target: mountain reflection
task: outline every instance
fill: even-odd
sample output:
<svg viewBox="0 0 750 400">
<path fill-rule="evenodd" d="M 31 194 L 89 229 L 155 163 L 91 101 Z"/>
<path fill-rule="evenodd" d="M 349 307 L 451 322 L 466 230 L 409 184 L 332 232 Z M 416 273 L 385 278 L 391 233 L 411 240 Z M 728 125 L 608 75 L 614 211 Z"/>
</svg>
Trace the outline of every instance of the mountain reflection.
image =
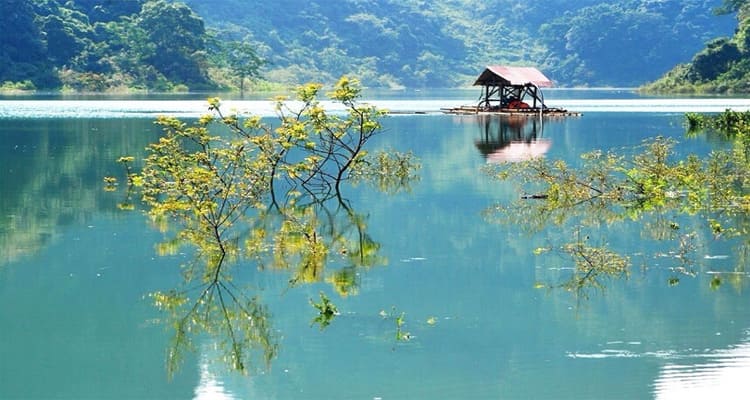
<svg viewBox="0 0 750 400">
<path fill-rule="evenodd" d="M 105 194 L 101 189 L 102 178 L 117 168 L 111 161 L 119 154 L 141 154 L 154 129 L 150 121 L 125 119 L 114 121 L 108 120 L 44 119 L 23 120 L 17 119 L 0 119 L 0 130 L 3 134 L 3 139 L 0 143 L 0 171 L 3 175 L 0 198 L 0 266 L 14 262 L 26 256 L 35 254 L 55 240 L 64 226 L 86 224 L 96 212 L 116 213 L 112 197 Z"/>
</svg>

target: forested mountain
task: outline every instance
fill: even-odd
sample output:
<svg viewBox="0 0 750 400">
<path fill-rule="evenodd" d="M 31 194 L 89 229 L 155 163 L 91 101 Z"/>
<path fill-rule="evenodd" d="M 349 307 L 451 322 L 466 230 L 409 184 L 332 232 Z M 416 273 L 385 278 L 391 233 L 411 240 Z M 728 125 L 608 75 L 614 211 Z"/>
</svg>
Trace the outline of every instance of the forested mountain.
<svg viewBox="0 0 750 400">
<path fill-rule="evenodd" d="M 265 80 L 289 84 L 311 81 L 332 82 L 343 73 L 358 76 L 367 86 L 449 87 L 471 84 L 479 70 L 489 64 L 536 65 L 561 86 L 632 86 L 656 79 L 673 66 L 688 61 L 708 40 L 731 33 L 736 21 L 730 16 L 716 17 L 711 12 L 722 0 L 552 0 L 541 2 L 514 0 L 278 0 L 272 2 L 257 0 L 188 0 L 184 3 L 167 0 L 4 0 L 0 6 L 0 22 L 10 35 L 0 35 L 0 82 L 12 82 L 20 86 L 82 90 L 140 89 L 165 90 L 240 86 L 240 76 L 255 76 L 259 68 Z"/>
<path fill-rule="evenodd" d="M 188 0 L 189 4 L 213 27 L 232 31 L 255 43 L 261 55 L 270 61 L 267 76 L 273 80 L 288 81 L 330 78 L 345 73 L 354 73 L 371 85 L 450 86 L 470 83 L 483 65 L 498 63 L 530 64 L 538 66 L 563 85 L 637 85 L 656 78 L 678 63 L 686 61 L 710 39 L 731 32 L 735 22 L 730 18 L 713 16 L 711 10 L 720 4 L 720 0 L 631 0 L 621 1 L 583 0 L 552 0 L 541 2 L 518 0 L 370 0 L 278 0 L 273 2 L 234 0 L 215 2 Z"/>
<path fill-rule="evenodd" d="M 714 93 L 750 93 L 750 0 L 725 0 L 723 7 L 719 9 L 720 13 L 732 14 L 737 12 L 738 26 L 732 37 L 719 37 L 709 42 L 706 47 L 696 54 L 689 63 L 680 64 L 668 72 L 660 79 L 644 87 L 645 91 L 657 92 Z"/>
<path fill-rule="evenodd" d="M 4 32 L 0 39 L 0 82 L 14 82 L 22 87 L 47 88 L 64 88 L 74 90 L 98 91 L 116 88 L 129 89 L 136 88 L 160 90 L 170 90 L 179 85 L 195 88 L 213 87 L 206 68 L 206 33 L 203 20 L 183 3 L 174 3 L 161 0 L 111 0 L 107 1 L 81 0 L 63 2 L 56 0 L 3 0 L 0 4 L 0 21 Z"/>
</svg>

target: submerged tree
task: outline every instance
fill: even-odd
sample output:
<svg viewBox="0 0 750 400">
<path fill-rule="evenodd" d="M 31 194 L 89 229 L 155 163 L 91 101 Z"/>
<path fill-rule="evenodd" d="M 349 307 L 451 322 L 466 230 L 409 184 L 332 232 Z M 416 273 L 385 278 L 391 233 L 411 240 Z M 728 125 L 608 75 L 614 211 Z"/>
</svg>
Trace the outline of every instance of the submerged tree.
<svg viewBox="0 0 750 400">
<path fill-rule="evenodd" d="M 164 132 L 158 141 L 148 146 L 149 153 L 140 172 L 133 172 L 131 156 L 119 159 L 128 167 L 128 181 L 140 190 L 150 218 L 159 227 L 174 234 L 173 238 L 160 245 L 161 253 L 174 252 L 185 244 L 196 249 L 196 260 L 183 268 L 184 289 L 152 293 L 155 304 L 165 311 L 176 331 L 168 365 L 171 374 L 184 348 L 189 348 L 191 335 L 206 334 L 215 337 L 224 350 L 224 358 L 231 367 L 245 371 L 253 353 L 260 353 L 267 363 L 276 355 L 277 344 L 270 327 L 269 313 L 256 296 L 247 296 L 233 282 L 230 267 L 250 264 L 261 269 L 271 268 L 291 271 L 291 285 L 328 281 L 341 296 L 356 293 L 356 269 L 385 263 L 377 254 L 379 246 L 365 231 L 365 218 L 353 211 L 342 195 L 341 184 L 355 175 L 391 192 L 396 181 L 404 187 L 414 180 L 416 166 L 410 154 L 384 153 L 368 155 L 364 145 L 382 129 L 379 120 L 385 113 L 371 106 L 358 103 L 360 91 L 357 81 L 343 77 L 328 96 L 346 106 L 343 113 L 331 114 L 317 100 L 322 85 L 309 84 L 299 88 L 297 102 L 292 104 L 281 98 L 276 103 L 278 125 L 271 125 L 259 117 L 223 113 L 219 99 L 209 99 L 209 113 L 190 125 L 170 116 L 157 119 Z M 326 274 L 326 265 L 337 263 L 343 266 L 339 270 Z"/>
<path fill-rule="evenodd" d="M 674 153 L 675 140 L 659 137 L 648 140 L 628 153 L 594 151 L 582 155 L 582 166 L 575 168 L 562 161 L 539 158 L 489 169 L 488 173 L 501 180 L 513 180 L 519 183 L 522 191 L 533 193 L 509 205 L 501 205 L 487 212 L 488 217 L 524 226 L 533 233 L 551 225 L 568 228 L 572 225 L 579 227 L 612 226 L 630 221 L 641 223 L 648 236 L 658 240 L 669 239 L 678 241 L 677 248 L 670 253 L 680 262 L 672 271 L 693 275 L 692 262 L 686 253 L 695 249 L 696 233 L 685 231 L 676 218 L 680 215 L 698 215 L 705 221 L 703 228 L 712 239 L 735 238 L 742 240 L 738 254 L 746 252 L 749 225 L 747 219 L 750 208 L 750 128 L 742 114 L 729 112 L 715 117 L 700 117 L 689 113 L 688 122 L 695 129 L 710 126 L 720 127 L 733 144 L 730 150 L 714 151 L 703 158 L 692 154 L 680 159 Z M 555 248 L 572 259 L 574 265 L 571 279 L 561 286 L 580 292 L 581 286 L 602 287 L 601 283 L 589 277 L 624 275 L 630 263 L 627 256 L 616 255 L 607 244 L 600 247 L 584 246 L 581 239 L 560 245 L 550 245 L 538 254 Z M 674 276 L 670 284 L 680 281 Z"/>
</svg>

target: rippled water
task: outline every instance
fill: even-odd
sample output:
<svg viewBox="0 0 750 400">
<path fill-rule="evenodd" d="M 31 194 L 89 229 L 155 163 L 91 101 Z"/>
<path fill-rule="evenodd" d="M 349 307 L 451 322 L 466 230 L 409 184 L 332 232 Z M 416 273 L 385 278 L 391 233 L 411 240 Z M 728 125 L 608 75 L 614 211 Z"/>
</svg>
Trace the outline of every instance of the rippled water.
<svg viewBox="0 0 750 400">
<path fill-rule="evenodd" d="M 700 349 L 696 353 L 672 358 L 662 367 L 655 382 L 655 398 L 660 399 L 711 398 L 741 398 L 747 395 L 747 378 L 750 374 L 750 343 L 743 343 L 729 348 L 711 351 Z"/>
<path fill-rule="evenodd" d="M 750 314 L 747 310 L 746 236 L 734 241 L 708 239 L 695 251 L 696 277 L 681 277 L 679 285 L 668 285 L 678 263 L 673 242 L 652 239 L 643 227 L 658 223 L 653 217 L 612 226 L 603 221 L 591 236 L 630 255 L 634 266 L 628 279 L 607 281 L 606 289 L 582 300 L 563 290 L 538 289 L 538 282 L 559 282 L 571 268 L 562 256 L 535 256 L 534 249 L 571 237 L 573 227 L 553 227 L 534 235 L 491 218 L 494 204 L 518 197 L 516 189 L 490 179 L 480 171 L 487 163 L 536 155 L 576 162 L 579 153 L 595 149 L 629 147 L 657 134 L 681 140 L 676 152 L 704 154 L 727 144 L 709 137 L 685 139 L 682 113 L 750 109 L 750 99 L 694 98 L 654 99 L 623 91 L 561 91 L 548 94 L 549 105 L 585 113 L 578 117 L 508 126 L 495 119 L 439 114 L 439 108 L 472 103 L 474 94 L 379 94 L 371 103 L 395 111 L 435 112 L 428 115 L 398 115 L 384 119 L 385 132 L 372 141 L 373 147 L 415 152 L 422 165 L 420 182 L 409 192 L 388 197 L 363 187 L 347 189 L 352 208 L 363 216 L 369 236 L 378 243 L 384 265 L 359 271 L 357 295 L 339 296 L 326 281 L 290 288 L 288 273 L 261 270 L 248 263 L 237 267 L 236 284 L 245 285 L 270 308 L 274 330 L 281 338 L 278 356 L 268 369 L 256 364 L 247 376 L 231 372 L 219 360 L 216 341 L 199 339 L 174 378 L 167 378 L 165 360 L 171 334 L 147 296 L 151 291 L 173 289 L 180 281 L 180 265 L 190 260 L 187 251 L 160 257 L 154 246 L 165 237 L 139 213 L 118 211 L 124 193 L 102 191 L 102 176 L 121 173 L 114 160 L 122 154 L 142 155 L 144 147 L 159 134 L 152 120 L 160 113 L 193 118 L 207 111 L 204 100 L 64 100 L 0 99 L 0 364 L 0 399 L 135 399 L 170 398 L 223 399 L 537 399 L 746 398 L 750 365 Z M 315 312 L 308 302 L 326 291 L 342 313 L 326 330 L 310 325 Z M 272 102 L 227 100 L 224 106 L 271 116 Z M 397 343 L 391 313 L 403 312 L 411 340 Z M 700 226 L 701 217 L 668 215 L 686 229 Z M 724 282 L 718 289 L 710 284 L 717 274 Z"/>
</svg>

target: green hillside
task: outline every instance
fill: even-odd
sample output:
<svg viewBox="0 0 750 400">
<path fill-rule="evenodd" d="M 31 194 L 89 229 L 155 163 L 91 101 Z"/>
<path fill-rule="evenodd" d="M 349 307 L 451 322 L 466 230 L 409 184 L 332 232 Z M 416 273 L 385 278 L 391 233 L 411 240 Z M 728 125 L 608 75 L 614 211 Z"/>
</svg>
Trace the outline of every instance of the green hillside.
<svg viewBox="0 0 750 400">
<path fill-rule="evenodd" d="M 164 1 L 126 0 L 111 1 L 79 0 L 65 2 L 54 0 L 4 0 L 0 6 L 0 22 L 4 31 L 14 33 L 0 35 L 0 81 L 6 87 L 92 91 L 136 89 L 153 90 L 172 90 L 180 86 L 191 89 L 215 87 L 208 75 L 207 38 L 203 20 L 184 4 Z"/>
<path fill-rule="evenodd" d="M 655 82 L 645 85 L 642 89 L 647 92 L 684 93 L 750 93 L 750 0 L 726 0 L 724 6 L 718 13 L 730 14 L 737 13 L 737 29 L 732 37 L 719 37 L 708 43 L 704 49 L 696 53 L 690 62 L 678 65 Z"/>
<path fill-rule="evenodd" d="M 638 85 L 656 78 L 678 63 L 686 61 L 710 39 L 731 31 L 733 20 L 712 15 L 711 11 L 719 1 L 693 0 L 648 0 L 602 1 L 594 0 L 530 2 L 521 0 L 342 0 L 332 4 L 325 0 L 287 0 L 258 4 L 241 0 L 224 0 L 220 8 L 209 2 L 189 0 L 189 4 L 204 16 L 209 26 L 231 31 L 256 44 L 261 54 L 271 62 L 267 75 L 270 79 L 291 82 L 334 77 L 343 73 L 355 73 L 369 85 L 451 86 L 468 84 L 482 66 L 497 63 L 528 64 L 538 66 L 564 86 Z"/>
<path fill-rule="evenodd" d="M 721 0 L 646 0 L 602 1 L 592 0 L 531 2 L 520 0 L 277 0 L 273 2 L 237 0 L 202 1 L 134 0 L 105 1 L 85 0 L 4 0 L 0 6 L 0 22 L 11 35 L 0 35 L 0 82 L 6 88 L 64 89 L 78 91 L 235 89 L 260 73 L 265 81 L 293 84 L 310 81 L 333 82 L 342 74 L 354 74 L 370 87 L 453 87 L 471 84 L 477 72 L 487 64 L 520 64 L 537 66 L 561 86 L 636 86 L 658 78 L 675 65 L 689 61 L 710 39 L 730 34 L 736 23 L 730 15 L 716 16 L 711 13 Z"/>
</svg>

